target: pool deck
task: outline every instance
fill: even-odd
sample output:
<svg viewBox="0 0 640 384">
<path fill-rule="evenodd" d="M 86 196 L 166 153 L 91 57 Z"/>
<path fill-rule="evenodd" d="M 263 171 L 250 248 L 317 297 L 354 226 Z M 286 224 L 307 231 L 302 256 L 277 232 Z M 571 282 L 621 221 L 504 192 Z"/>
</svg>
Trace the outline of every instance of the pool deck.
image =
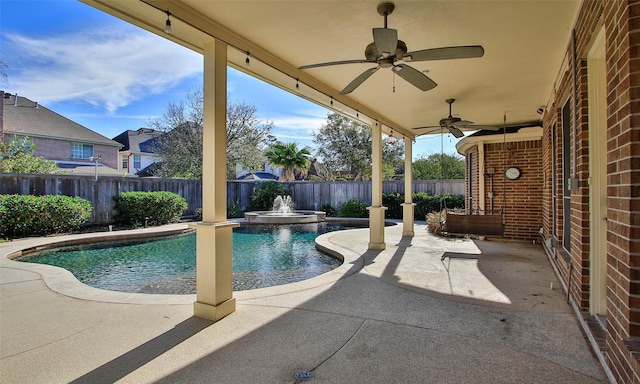
<svg viewBox="0 0 640 384">
<path fill-rule="evenodd" d="M 109 292 L 84 286 L 67 272 L 53 267 L 7 260 L 4 255 L 53 240 L 68 240 L 68 236 L 24 239 L 0 244 L 0 383 L 183 383 L 297 383 L 296 372 L 311 373 L 310 383 L 600 383 L 610 382 L 581 331 L 581 327 L 540 244 L 441 238 L 427 233 L 423 224 L 417 224 L 414 237 L 402 237 L 402 225 L 385 228 L 387 248 L 383 251 L 367 251 L 368 230 L 361 229 L 328 233 L 318 239 L 320 245 L 344 255 L 345 263 L 334 271 L 304 282 L 234 293 L 238 310 L 216 324 L 192 316 L 195 295 L 146 295 Z M 175 225 L 136 231 L 145 233 L 185 229 L 187 225 Z M 89 238 L 97 234 L 72 235 Z"/>
</svg>

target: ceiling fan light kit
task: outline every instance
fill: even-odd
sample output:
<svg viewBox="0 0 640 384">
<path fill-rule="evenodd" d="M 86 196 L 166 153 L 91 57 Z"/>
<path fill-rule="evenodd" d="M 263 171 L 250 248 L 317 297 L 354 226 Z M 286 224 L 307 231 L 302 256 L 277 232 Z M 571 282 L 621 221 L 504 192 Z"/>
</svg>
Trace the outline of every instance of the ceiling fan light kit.
<svg viewBox="0 0 640 384">
<path fill-rule="evenodd" d="M 352 92 L 380 68 L 389 68 L 410 84 L 423 91 L 427 91 L 436 87 L 437 83 L 422 72 L 405 64 L 396 64 L 397 61 L 412 62 L 457 59 L 482 57 L 484 53 L 483 47 L 478 45 L 466 46 L 443 47 L 409 52 L 407 46 L 403 41 L 398 39 L 398 30 L 388 28 L 387 18 L 393 11 L 395 7 L 393 3 L 388 2 L 377 5 L 377 12 L 384 17 L 384 28 L 372 28 L 374 41 L 365 47 L 365 60 L 346 60 L 313 64 L 302 66 L 298 69 L 308 69 L 328 66 L 350 64 L 378 64 L 375 68 L 368 69 L 346 86 L 340 93 L 344 95 Z"/>
</svg>

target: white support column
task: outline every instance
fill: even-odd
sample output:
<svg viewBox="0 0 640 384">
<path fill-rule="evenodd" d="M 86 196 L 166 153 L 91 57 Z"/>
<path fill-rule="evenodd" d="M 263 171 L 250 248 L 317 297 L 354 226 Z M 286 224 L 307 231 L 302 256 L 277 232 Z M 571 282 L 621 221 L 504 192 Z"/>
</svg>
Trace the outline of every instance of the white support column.
<svg viewBox="0 0 640 384">
<path fill-rule="evenodd" d="M 226 130 L 227 64 L 227 45 L 221 41 L 213 40 L 205 43 L 204 56 L 204 86 L 203 149 L 203 208 L 203 222 L 193 226 L 196 230 L 196 301 L 194 305 L 194 316 L 200 317 L 215 321 L 219 320 L 235 311 L 235 303 L 232 286 L 232 229 L 240 224 L 226 221 Z"/>
<path fill-rule="evenodd" d="M 372 127 L 372 205 L 368 207 L 370 218 L 370 241 L 368 245 L 368 249 L 375 250 L 384 250 L 386 246 L 384 239 L 384 231 L 385 211 L 387 208 L 382 206 L 382 132 L 381 125 L 376 122 Z"/>
<path fill-rule="evenodd" d="M 405 199 L 403 205 L 403 236 L 413 237 L 415 235 L 414 228 L 414 213 L 415 203 L 412 202 L 412 189 L 413 185 L 412 166 L 412 140 L 409 138 L 404 138 L 405 150 L 405 170 L 404 179 Z"/>
</svg>

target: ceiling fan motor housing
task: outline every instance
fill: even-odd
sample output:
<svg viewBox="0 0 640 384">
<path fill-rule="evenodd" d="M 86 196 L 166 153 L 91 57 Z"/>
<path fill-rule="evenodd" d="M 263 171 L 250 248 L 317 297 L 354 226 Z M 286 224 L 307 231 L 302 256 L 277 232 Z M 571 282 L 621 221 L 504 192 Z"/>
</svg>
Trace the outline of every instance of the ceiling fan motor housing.
<svg viewBox="0 0 640 384">
<path fill-rule="evenodd" d="M 368 44 L 365 50 L 365 56 L 368 61 L 375 62 L 384 57 L 377 49 L 375 42 L 371 42 L 373 43 Z M 399 59 L 403 57 L 407 52 L 407 48 L 406 44 L 402 41 L 398 39 L 396 50 L 393 56 L 395 59 Z"/>
<path fill-rule="evenodd" d="M 440 123 L 441 126 L 450 126 L 463 120 L 461 118 L 449 116 L 449 117 L 441 119 L 439 123 Z"/>
</svg>

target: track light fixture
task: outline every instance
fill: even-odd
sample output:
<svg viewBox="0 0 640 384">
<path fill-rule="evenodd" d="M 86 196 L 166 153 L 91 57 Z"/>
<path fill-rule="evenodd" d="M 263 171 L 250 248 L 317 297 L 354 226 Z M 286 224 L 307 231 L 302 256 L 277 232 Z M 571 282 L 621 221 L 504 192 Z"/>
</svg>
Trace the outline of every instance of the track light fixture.
<svg viewBox="0 0 640 384">
<path fill-rule="evenodd" d="M 299 92 L 300 91 L 299 80 L 300 79 L 296 78 L 296 83 L 295 88 L 296 92 Z"/>
<path fill-rule="evenodd" d="M 165 33 L 170 34 L 171 34 L 172 30 L 172 28 L 170 18 L 170 13 L 167 9 L 166 13 L 167 15 L 167 19 L 165 25 Z"/>
<path fill-rule="evenodd" d="M 245 66 L 247 69 L 250 68 L 250 52 L 248 51 L 247 50 L 246 55 Z"/>
</svg>

